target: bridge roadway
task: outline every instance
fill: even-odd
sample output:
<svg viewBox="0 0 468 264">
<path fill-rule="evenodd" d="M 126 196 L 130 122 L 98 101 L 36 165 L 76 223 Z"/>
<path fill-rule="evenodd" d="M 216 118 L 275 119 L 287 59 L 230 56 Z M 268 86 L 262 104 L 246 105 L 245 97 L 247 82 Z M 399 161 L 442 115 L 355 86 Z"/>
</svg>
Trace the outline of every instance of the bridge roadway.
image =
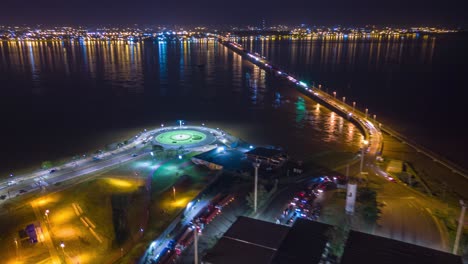
<svg viewBox="0 0 468 264">
<path fill-rule="evenodd" d="M 432 208 L 436 208 L 437 201 L 421 194 L 406 186 L 388 181 L 382 181 L 382 179 L 389 180 L 389 176 L 375 164 L 376 156 L 381 154 L 383 147 L 383 137 L 381 128 L 387 133 L 415 148 L 419 152 L 428 156 L 454 172 L 466 177 L 466 173 L 462 169 L 439 157 L 435 154 L 411 142 L 407 138 L 370 118 L 364 113 L 315 87 L 310 86 L 291 75 L 276 67 L 260 55 L 246 51 L 239 43 L 230 42 L 226 37 L 220 37 L 218 41 L 234 52 L 239 54 L 252 63 L 280 78 L 288 80 L 302 93 L 347 119 L 358 127 L 363 134 L 363 138 L 369 142 L 368 148 L 364 158 L 365 165 L 362 176 L 379 181 L 383 183 L 378 193 L 378 200 L 384 204 L 378 227 L 372 233 L 449 252 L 449 244 L 447 231 L 441 222 L 434 216 Z M 354 169 L 358 175 L 359 170 Z M 417 208 L 422 210 L 413 210 Z"/>
<path fill-rule="evenodd" d="M 378 131 L 381 135 L 382 131 L 394 137 L 403 143 L 406 144 L 414 149 L 418 152 L 439 163 L 454 173 L 462 176 L 466 179 L 468 179 L 468 173 L 466 169 L 454 163 L 440 155 L 435 153 L 387 126 L 385 126 L 372 120 L 364 113 L 322 91 L 316 87 L 310 86 L 296 79 L 291 75 L 274 66 L 270 63 L 265 58 L 258 54 L 253 54 L 245 50 L 240 44 L 229 41 L 227 37 L 218 36 L 220 43 L 221 43 L 232 50 L 263 69 L 283 78 L 287 79 L 300 88 L 300 91 L 313 99 L 326 105 L 326 106 L 342 116 L 346 117 L 358 127 L 365 136 L 365 139 L 369 140 L 369 132 L 373 131 L 374 132 Z M 378 142 L 377 144 L 380 151 L 382 150 L 382 143 Z M 378 126 L 377 130 L 368 126 Z M 348 116 L 350 112 L 354 116 Z"/>
</svg>

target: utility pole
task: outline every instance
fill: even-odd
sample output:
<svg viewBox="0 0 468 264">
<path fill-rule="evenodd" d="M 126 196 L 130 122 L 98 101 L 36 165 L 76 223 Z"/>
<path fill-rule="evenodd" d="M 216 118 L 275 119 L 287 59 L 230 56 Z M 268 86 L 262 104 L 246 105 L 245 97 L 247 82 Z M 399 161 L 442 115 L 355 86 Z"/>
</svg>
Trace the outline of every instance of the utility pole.
<svg viewBox="0 0 468 264">
<path fill-rule="evenodd" d="M 455 241 L 454 243 L 453 254 L 457 256 L 459 244 L 464 224 L 464 218 L 467 205 L 465 204 L 463 200 L 460 200 L 460 204 L 462 207 L 461 213 L 460 216 L 458 223 L 458 226 Z"/>
<path fill-rule="evenodd" d="M 195 225 L 194 232 L 194 264 L 198 264 L 198 227 L 199 226 Z"/>
<path fill-rule="evenodd" d="M 368 144 L 368 141 L 367 140 L 363 140 L 362 144 L 363 142 L 361 153 L 360 171 L 361 176 L 362 174 L 364 161 L 364 157 L 365 151 L 364 151 Z"/>
<path fill-rule="evenodd" d="M 260 166 L 260 164 L 257 159 L 253 164 L 255 170 L 254 187 L 254 211 L 256 214 L 257 210 L 257 196 L 258 178 L 258 170 Z"/>
<path fill-rule="evenodd" d="M 346 167 L 346 179 L 348 182 L 349 176 L 349 164 L 347 164 Z"/>
<path fill-rule="evenodd" d="M 18 261 L 19 259 L 19 252 L 18 254 L 19 250 L 18 241 L 15 237 L 14 241 L 16 248 L 16 257 Z"/>
</svg>

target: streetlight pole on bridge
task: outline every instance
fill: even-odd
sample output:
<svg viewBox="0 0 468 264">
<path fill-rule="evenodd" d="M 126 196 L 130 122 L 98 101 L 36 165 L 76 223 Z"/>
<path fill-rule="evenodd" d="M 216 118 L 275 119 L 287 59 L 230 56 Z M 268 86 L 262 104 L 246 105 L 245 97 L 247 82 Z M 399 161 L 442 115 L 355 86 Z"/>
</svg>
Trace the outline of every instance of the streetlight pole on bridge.
<svg viewBox="0 0 468 264">
<path fill-rule="evenodd" d="M 362 141 L 363 145 L 362 143 L 361 156 L 360 169 L 360 173 L 362 176 L 363 167 L 364 163 L 364 159 L 365 149 L 367 146 L 369 142 L 366 140 L 364 140 Z"/>
<path fill-rule="evenodd" d="M 464 224 L 464 220 L 467 204 L 462 200 L 460 200 L 460 204 L 462 207 L 461 213 L 460 216 L 458 223 L 458 226 L 455 241 L 454 243 L 453 254 L 457 256 L 459 244 Z"/>
<path fill-rule="evenodd" d="M 258 179 L 258 170 L 260 166 L 260 163 L 257 159 L 253 164 L 255 170 L 254 187 L 254 211 L 256 214 L 257 210 L 257 197 Z"/>
</svg>

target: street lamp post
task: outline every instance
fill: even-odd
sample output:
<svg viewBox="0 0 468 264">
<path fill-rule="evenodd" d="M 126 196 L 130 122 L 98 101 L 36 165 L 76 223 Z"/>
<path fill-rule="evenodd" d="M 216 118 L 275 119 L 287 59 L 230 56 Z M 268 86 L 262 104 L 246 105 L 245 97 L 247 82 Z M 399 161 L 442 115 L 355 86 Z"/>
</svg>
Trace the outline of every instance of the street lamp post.
<svg viewBox="0 0 468 264">
<path fill-rule="evenodd" d="M 464 224 L 465 211 L 466 211 L 467 204 L 465 204 L 463 200 L 460 200 L 460 204 L 462 207 L 461 213 L 460 216 L 458 223 L 458 226 L 455 241 L 454 243 L 453 254 L 457 256 L 459 244 L 461 236 L 462 231 Z"/>
<path fill-rule="evenodd" d="M 346 99 L 346 97 L 342 97 L 343 103 L 345 103 Z"/>
<path fill-rule="evenodd" d="M 336 98 L 336 91 L 334 91 L 333 93 L 335 100 Z"/>
<path fill-rule="evenodd" d="M 48 216 L 50 211 L 48 210 L 50 209 L 46 209 L 45 211 L 45 215 L 47 222 L 47 224 L 51 225 L 50 224 L 49 217 Z"/>
<path fill-rule="evenodd" d="M 19 251 L 18 241 L 15 237 L 14 241 L 16 249 L 16 256 L 18 260 L 19 258 L 18 250 Z"/>
<path fill-rule="evenodd" d="M 353 101 L 353 114 L 354 114 L 356 103 L 357 102 Z"/>
<path fill-rule="evenodd" d="M 199 226 L 195 225 L 194 232 L 194 264 L 198 264 L 198 227 Z"/>
<path fill-rule="evenodd" d="M 257 212 L 257 196 L 258 178 L 258 170 L 260 166 L 260 164 L 257 159 L 253 164 L 255 170 L 254 187 L 254 212 Z"/>
<path fill-rule="evenodd" d="M 60 243 L 60 247 L 61 247 L 64 259 L 65 259 L 65 254 L 64 249 L 65 245 L 63 241 Z"/>
<path fill-rule="evenodd" d="M 368 145 L 368 141 L 367 140 L 363 140 L 362 144 L 363 142 L 363 144 L 361 152 L 361 156 L 360 169 L 360 174 L 362 175 L 363 168 L 364 158 L 364 152 L 366 151 L 364 151 L 367 145 Z"/>
<path fill-rule="evenodd" d="M 367 107 L 365 110 L 365 117 L 367 120 L 368 111 Z"/>
<path fill-rule="evenodd" d="M 175 186 L 172 187 L 173 193 L 173 198 L 175 202 L 176 199 L 176 191 Z"/>
<path fill-rule="evenodd" d="M 374 121 L 376 121 L 376 114 L 373 115 Z"/>
</svg>

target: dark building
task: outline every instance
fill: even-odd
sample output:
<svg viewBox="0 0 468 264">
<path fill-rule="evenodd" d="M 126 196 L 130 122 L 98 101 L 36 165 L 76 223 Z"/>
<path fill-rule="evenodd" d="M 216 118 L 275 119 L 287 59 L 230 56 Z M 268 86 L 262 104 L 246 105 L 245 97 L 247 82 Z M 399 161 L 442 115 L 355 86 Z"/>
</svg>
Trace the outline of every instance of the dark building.
<svg viewBox="0 0 468 264">
<path fill-rule="evenodd" d="M 332 226 L 317 222 L 298 218 L 292 227 L 272 223 L 245 217 L 239 217 L 236 221 L 212 249 L 202 258 L 202 263 L 207 264 L 307 264 L 327 263 L 328 241 L 328 234 Z M 350 231 L 340 264 L 357 264 L 361 263 L 384 264 L 462 264 L 461 257 L 448 253 L 395 240 L 354 231 Z"/>
<path fill-rule="evenodd" d="M 277 167 L 281 167 L 288 159 L 288 157 L 284 151 L 278 149 L 270 148 L 258 147 L 245 153 L 246 157 L 251 161 L 257 161 L 261 163 L 263 165 L 276 168 Z"/>
<path fill-rule="evenodd" d="M 202 263 L 209 264 L 249 264 L 276 263 L 280 264 L 293 263 L 318 263 L 322 257 L 327 241 L 325 234 L 331 226 L 324 224 L 303 219 L 298 219 L 292 227 L 281 225 L 245 217 L 239 217 L 237 220 L 212 249 L 203 258 Z"/>
<path fill-rule="evenodd" d="M 355 231 L 350 231 L 341 261 L 341 264 L 377 263 L 382 264 L 419 264 L 462 264 L 462 260 L 460 256 L 404 242 L 383 237 L 377 236 Z"/>
</svg>

